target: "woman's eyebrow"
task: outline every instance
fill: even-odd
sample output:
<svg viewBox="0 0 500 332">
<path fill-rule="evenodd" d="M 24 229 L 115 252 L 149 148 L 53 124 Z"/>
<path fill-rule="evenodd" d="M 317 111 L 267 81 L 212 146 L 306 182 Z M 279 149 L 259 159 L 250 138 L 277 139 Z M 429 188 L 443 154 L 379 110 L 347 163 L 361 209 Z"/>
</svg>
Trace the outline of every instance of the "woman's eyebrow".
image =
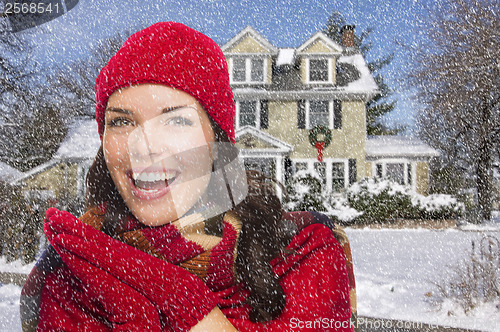
<svg viewBox="0 0 500 332">
<path fill-rule="evenodd" d="M 190 106 L 191 105 L 178 105 L 180 106 L 175 106 L 167 107 L 162 110 L 162 113 L 166 113 L 179 110 Z"/>
<path fill-rule="evenodd" d="M 132 115 L 132 112 L 128 110 L 120 108 L 109 107 L 104 111 L 109 112 L 107 111 L 112 112 L 119 113 L 123 114 Z"/>
</svg>

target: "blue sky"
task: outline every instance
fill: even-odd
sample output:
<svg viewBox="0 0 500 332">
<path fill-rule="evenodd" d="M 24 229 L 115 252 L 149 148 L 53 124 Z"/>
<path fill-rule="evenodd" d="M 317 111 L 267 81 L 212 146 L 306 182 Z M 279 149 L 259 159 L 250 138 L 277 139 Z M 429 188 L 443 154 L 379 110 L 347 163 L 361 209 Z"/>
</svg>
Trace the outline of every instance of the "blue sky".
<svg viewBox="0 0 500 332">
<path fill-rule="evenodd" d="M 370 0 L 366 1 L 360 0 L 341 1 L 327 0 L 283 0 L 279 1 L 253 0 L 232 1 L 226 0 L 173 0 L 169 1 L 145 0 L 141 1 L 123 0 L 97 1 L 81 0 L 75 8 L 62 17 L 31 30 L 37 35 L 36 39 L 40 46 L 36 52 L 36 59 L 43 64 L 52 64 L 86 55 L 93 42 L 127 29 L 135 30 L 156 22 L 172 20 L 184 23 L 208 35 L 221 45 L 248 25 L 252 26 L 277 47 L 297 47 L 317 31 L 324 27 L 330 14 L 335 11 L 341 12 L 350 24 L 355 24 L 357 33 L 369 27 L 376 28 L 371 37 L 374 47 L 368 58 L 374 58 L 394 52 L 395 58 L 392 64 L 385 69 L 386 80 L 397 93 L 394 98 L 398 100 L 397 108 L 387 121 L 412 125 L 416 107 L 409 98 L 409 91 L 400 83 L 408 64 L 409 54 L 394 43 L 397 38 L 409 44 L 419 43 L 414 27 L 422 18 L 424 6 L 434 6 L 437 1 L 427 0 L 404 0 L 398 1 Z"/>
</svg>

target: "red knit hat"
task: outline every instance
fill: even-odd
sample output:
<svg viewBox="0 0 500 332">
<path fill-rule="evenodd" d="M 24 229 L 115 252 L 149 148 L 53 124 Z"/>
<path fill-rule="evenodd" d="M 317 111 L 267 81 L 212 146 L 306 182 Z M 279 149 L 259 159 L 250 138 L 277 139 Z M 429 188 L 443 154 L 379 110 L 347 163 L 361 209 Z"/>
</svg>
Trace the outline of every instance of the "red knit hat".
<svg viewBox="0 0 500 332">
<path fill-rule="evenodd" d="M 234 144 L 234 125 L 235 105 L 229 82 L 229 77 L 226 60 L 222 51 L 214 41 L 205 35 L 182 24 L 173 22 L 160 22 L 138 32 L 129 37 L 116 54 L 109 61 L 97 77 L 95 89 L 97 103 L 96 108 L 96 118 L 101 139 L 104 131 L 104 113 L 108 99 L 113 92 L 120 88 L 143 83 L 158 83 L 184 91 L 195 97 L 209 115 L 227 135 Z"/>
</svg>

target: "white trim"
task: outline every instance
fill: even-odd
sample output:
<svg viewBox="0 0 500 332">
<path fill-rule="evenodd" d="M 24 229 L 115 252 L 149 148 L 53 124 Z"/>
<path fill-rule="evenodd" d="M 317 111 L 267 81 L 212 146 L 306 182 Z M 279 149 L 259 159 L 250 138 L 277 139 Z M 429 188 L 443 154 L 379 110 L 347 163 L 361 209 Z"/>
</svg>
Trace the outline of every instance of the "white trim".
<svg viewBox="0 0 500 332">
<path fill-rule="evenodd" d="M 333 100 L 330 100 L 329 103 L 329 129 L 333 129 L 334 127 L 334 115 L 335 117 L 334 110 L 334 104 Z"/>
<path fill-rule="evenodd" d="M 244 126 L 236 130 L 235 134 L 235 138 L 236 142 L 241 136 L 248 134 L 252 135 L 270 145 L 276 147 L 269 149 L 240 149 L 241 152 L 251 152 L 252 155 L 260 153 L 268 155 L 271 154 L 282 153 L 289 153 L 293 150 L 293 146 L 278 139 L 258 129 L 251 126 Z"/>
<path fill-rule="evenodd" d="M 324 158 L 323 162 L 326 166 L 326 187 L 329 191 L 333 191 L 333 176 L 332 178 L 333 164 L 336 163 L 344 163 L 344 189 L 348 187 L 349 183 L 349 178 L 348 159 L 330 158 Z M 296 163 L 303 163 L 307 164 L 307 170 L 314 170 L 314 164 L 318 162 L 318 159 L 306 158 L 291 158 L 292 166 L 292 173 L 295 174 L 296 172 Z"/>
<path fill-rule="evenodd" d="M 316 57 L 312 56 L 310 57 L 305 57 L 306 76 L 305 80 L 306 84 L 333 84 L 333 80 L 332 67 L 333 64 L 332 57 Z M 310 60 L 326 60 L 327 62 L 327 71 L 328 77 L 327 81 L 311 81 L 310 78 Z"/>
<path fill-rule="evenodd" d="M 372 160 L 372 173 L 373 177 L 377 177 L 377 164 L 382 164 L 382 178 L 387 178 L 387 164 L 403 164 L 404 168 L 403 169 L 403 173 L 404 185 L 409 186 L 411 189 L 416 190 L 417 178 L 416 166 L 417 162 L 406 158 L 381 158 L 383 159 Z M 412 166 L 411 167 L 411 182 L 412 183 L 408 184 L 408 165 Z"/>
<path fill-rule="evenodd" d="M 231 56 L 229 59 L 230 84 L 236 85 L 243 84 L 267 84 L 267 78 L 268 70 L 267 66 L 269 59 L 268 57 L 254 56 L 241 56 Z M 234 65 L 233 60 L 236 58 L 245 59 L 245 81 L 234 81 Z M 252 63 L 251 65 L 252 60 L 256 60 L 257 59 L 262 60 L 263 68 L 263 81 L 255 81 L 251 80 L 252 68 Z"/>
<path fill-rule="evenodd" d="M 265 38 L 258 32 L 250 26 L 247 26 L 237 34 L 221 47 L 222 51 L 226 53 L 228 49 L 230 49 L 242 39 L 248 35 L 252 36 L 262 47 L 266 49 L 272 54 L 277 54 L 278 49 Z"/>
<path fill-rule="evenodd" d="M 237 131 L 237 129 L 246 127 L 247 126 L 240 127 L 240 102 L 254 102 L 256 105 L 255 109 L 256 115 L 255 127 L 253 128 L 260 129 L 260 122 L 261 104 L 261 100 L 238 100 L 236 101 L 235 102 L 235 117 L 236 125 L 235 127 Z"/>
<path fill-rule="evenodd" d="M 357 92 L 329 89 L 292 90 L 282 91 L 279 90 L 273 91 L 265 89 L 239 88 L 237 85 L 233 87 L 233 93 L 235 98 L 240 99 L 249 99 L 253 98 L 266 99 L 271 99 L 274 101 L 288 101 L 302 99 L 321 99 L 325 100 L 330 99 L 338 99 L 344 101 L 367 101 L 374 97 L 378 91 L 370 92 Z"/>
<path fill-rule="evenodd" d="M 316 101 L 328 101 L 328 125 L 331 130 L 334 128 L 334 118 L 333 120 L 334 115 L 333 104 L 333 100 L 322 100 L 320 99 Z M 305 100 L 305 129 L 312 129 L 310 119 L 311 112 L 310 111 L 310 101 L 312 100 Z"/>
<path fill-rule="evenodd" d="M 331 48 L 333 52 L 328 52 L 328 54 L 338 54 L 340 55 L 343 51 L 343 47 L 338 44 L 331 39 L 323 33 L 324 32 L 319 31 L 312 36 L 298 48 L 296 53 L 298 54 L 303 53 L 303 52 L 309 45 L 313 43 L 318 39 L 319 39 L 327 44 L 327 46 Z M 325 53 L 319 53 L 322 54 L 327 54 Z"/>
</svg>

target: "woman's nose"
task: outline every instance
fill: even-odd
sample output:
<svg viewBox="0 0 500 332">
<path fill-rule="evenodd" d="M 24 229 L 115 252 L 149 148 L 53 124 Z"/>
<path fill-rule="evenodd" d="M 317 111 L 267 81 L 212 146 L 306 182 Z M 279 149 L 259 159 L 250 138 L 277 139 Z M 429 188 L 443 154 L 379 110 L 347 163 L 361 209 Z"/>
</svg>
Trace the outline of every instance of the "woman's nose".
<svg viewBox="0 0 500 332">
<path fill-rule="evenodd" d="M 169 142 L 166 141 L 160 132 L 152 126 L 146 123 L 146 124 L 138 126 L 129 136 L 128 140 L 128 144 L 131 160 L 134 160 L 138 162 L 156 162 L 155 158 L 163 157 L 163 158 L 167 157 L 169 149 Z"/>
</svg>

